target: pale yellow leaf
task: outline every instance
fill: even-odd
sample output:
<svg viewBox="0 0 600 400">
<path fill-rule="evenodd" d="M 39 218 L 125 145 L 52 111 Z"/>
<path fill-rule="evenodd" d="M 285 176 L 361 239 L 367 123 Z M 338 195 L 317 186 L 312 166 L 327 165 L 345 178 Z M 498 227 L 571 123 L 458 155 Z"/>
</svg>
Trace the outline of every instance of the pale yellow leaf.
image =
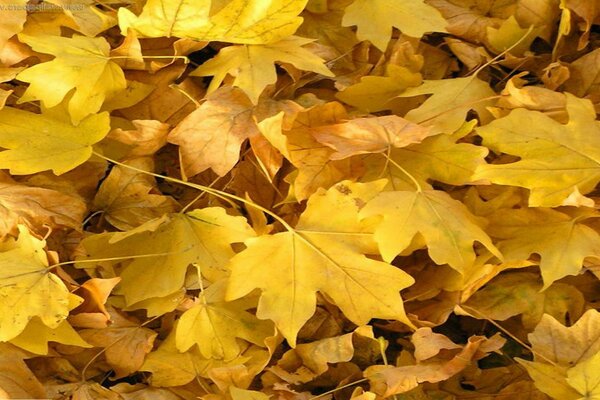
<svg viewBox="0 0 600 400">
<path fill-rule="evenodd" d="M 103 139 L 110 129 L 108 113 L 94 114 L 84 119 L 78 126 L 74 126 L 67 122 L 54 119 L 44 115 L 36 114 L 19 109 L 6 107 L 0 111 L 0 146 L 8 150 L 0 152 L 0 168 L 8 168 L 13 175 L 25 175 L 51 169 L 55 174 L 59 175 L 71 170 L 88 160 L 92 154 L 92 145 Z"/>
<path fill-rule="evenodd" d="M 357 25 L 357 35 L 360 40 L 368 40 L 380 50 L 385 51 L 392 34 L 392 28 L 395 27 L 408 36 L 420 38 L 427 32 L 446 32 L 446 22 L 439 11 L 427 4 L 422 0 L 356 0 L 346 8 L 342 26 Z"/>
</svg>

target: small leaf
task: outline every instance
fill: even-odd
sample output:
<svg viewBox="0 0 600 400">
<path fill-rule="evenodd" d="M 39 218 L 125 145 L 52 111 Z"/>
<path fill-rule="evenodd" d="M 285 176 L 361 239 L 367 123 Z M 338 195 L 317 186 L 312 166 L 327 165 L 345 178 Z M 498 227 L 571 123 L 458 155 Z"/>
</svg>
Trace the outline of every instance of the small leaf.
<svg viewBox="0 0 600 400">
<path fill-rule="evenodd" d="M 267 86 L 276 82 L 277 78 L 275 62 L 291 64 L 301 70 L 314 72 L 331 78 L 333 74 L 324 64 L 324 60 L 302 46 L 312 42 L 314 40 L 291 36 L 277 42 L 263 45 L 244 45 L 227 47 L 220 50 L 219 54 L 199 67 L 191 73 L 191 76 L 214 76 L 209 88 L 209 93 L 217 89 L 228 74 L 234 76 L 233 86 L 241 88 L 249 97 L 253 104 L 257 103 L 260 95 Z"/>
<path fill-rule="evenodd" d="M 405 34 L 412 37 L 421 38 L 426 32 L 445 32 L 446 21 L 436 9 L 426 4 L 421 0 L 356 0 L 346 8 L 342 26 L 358 25 L 357 37 L 361 40 L 368 40 L 380 50 L 385 51 L 392 34 L 392 28 L 395 27 L 399 29 Z"/>
</svg>

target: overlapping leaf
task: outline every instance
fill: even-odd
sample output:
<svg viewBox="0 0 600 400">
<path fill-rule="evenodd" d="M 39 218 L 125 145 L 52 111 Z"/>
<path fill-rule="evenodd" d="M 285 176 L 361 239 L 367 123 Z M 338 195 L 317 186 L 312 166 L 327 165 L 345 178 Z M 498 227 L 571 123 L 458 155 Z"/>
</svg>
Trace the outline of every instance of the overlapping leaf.
<svg viewBox="0 0 600 400">
<path fill-rule="evenodd" d="M 394 0 L 390 1 L 372 0 L 354 0 L 352 4 L 346 8 L 342 24 L 346 26 L 353 25 L 358 25 L 357 35 L 359 39 L 371 41 L 380 51 L 385 51 L 392 34 L 392 28 L 397 27 L 407 35 L 419 38 L 427 32 L 445 32 L 446 22 L 437 9 L 426 4 L 421 0 Z"/>
<path fill-rule="evenodd" d="M 311 197 L 306 210 L 294 230 L 250 239 L 245 242 L 248 248 L 232 258 L 230 265 L 232 272 L 227 293 L 229 299 L 239 298 L 259 287 L 262 292 L 257 311 L 258 318 L 272 319 L 291 345 L 295 346 L 297 333 L 315 311 L 317 290 L 331 298 L 350 320 L 357 324 L 364 324 L 372 318 L 382 318 L 395 319 L 409 324 L 398 292 L 413 283 L 412 278 L 401 270 L 386 263 L 368 258 L 367 255 L 376 252 L 370 224 L 358 221 L 358 204 L 367 201 L 382 183 L 354 184 L 343 182 L 326 191 L 321 190 Z M 338 215 L 326 220 L 322 219 L 322 213 L 332 209 L 337 210 Z M 266 265 L 264 259 L 270 260 Z"/>
<path fill-rule="evenodd" d="M 483 144 L 496 151 L 521 157 L 519 161 L 506 164 L 480 166 L 475 175 L 475 179 L 489 179 L 492 183 L 525 187 L 530 189 L 529 205 L 536 207 L 553 207 L 563 205 L 584 205 L 588 206 L 592 203 L 581 195 L 590 192 L 600 180 L 600 162 L 599 158 L 600 144 L 600 125 L 595 119 L 595 112 L 589 100 L 581 99 L 566 93 L 569 120 L 568 124 L 562 124 L 539 112 L 522 109 L 516 109 L 506 116 L 478 129 L 478 134 L 484 138 Z"/>
<path fill-rule="evenodd" d="M 382 192 L 365 206 L 360 213 L 361 217 L 365 218 L 377 215 L 383 216 L 383 220 L 375 232 L 375 239 L 378 243 L 382 255 L 385 260 L 390 261 L 408 247 L 415 236 L 420 233 L 426 242 L 429 254 L 433 261 L 439 264 L 448 264 L 460 273 L 474 262 L 476 256 L 473 245 L 476 240 L 501 259 L 500 254 L 482 228 L 479 221 L 471 214 L 461 202 L 453 199 L 445 192 L 433 190 L 422 191 L 402 191 Z"/>
<path fill-rule="evenodd" d="M 6 107 L 0 111 L 0 146 L 7 150 L 0 152 L 0 167 L 10 170 L 12 174 L 19 175 L 30 174 L 51 169 L 57 175 L 67 172 L 88 160 L 92 154 L 92 145 L 103 139 L 109 131 L 109 118 L 108 113 L 103 113 L 91 115 L 83 120 L 78 126 L 73 126 L 68 122 L 57 120 L 43 114 L 36 114 L 19 109 Z"/>
<path fill-rule="evenodd" d="M 56 328 L 67 318 L 69 311 L 76 306 L 80 300 L 77 296 L 71 295 L 68 289 L 58 276 L 50 272 L 48 268 L 49 264 L 44 248 L 46 242 L 32 236 L 24 226 L 20 226 L 18 240 L 9 239 L 0 244 L 0 299 L 0 341 L 7 341 L 16 337 L 24 331 L 29 321 L 34 317 L 39 317 L 43 324 L 50 328 Z"/>
<path fill-rule="evenodd" d="M 122 32 L 125 36 L 128 29 L 133 28 L 142 35 L 148 37 L 177 37 L 208 41 L 219 41 L 235 43 L 256 44 L 271 43 L 293 34 L 302 21 L 298 16 L 306 4 L 306 0 L 268 0 L 264 1 L 252 0 L 234 0 L 227 2 L 217 2 L 217 12 L 212 7 L 212 0 L 154 0 L 147 2 L 141 14 L 137 16 L 125 8 L 119 8 L 119 24 Z"/>
<path fill-rule="evenodd" d="M 130 231 L 119 233 L 109 233 L 93 236 L 83 241 L 83 246 L 89 258 L 113 258 L 122 259 L 133 258 L 120 275 L 122 279 L 120 286 L 128 306 L 151 298 L 171 295 L 183 287 L 187 268 L 194 263 L 201 265 L 205 277 L 213 281 L 228 275 L 226 264 L 234 254 L 231 243 L 242 242 L 255 235 L 243 217 L 228 216 L 222 208 L 206 208 L 183 214 L 165 215 L 161 218 L 150 221 Z M 87 265 L 81 262 L 82 268 Z"/>
<path fill-rule="evenodd" d="M 250 45 L 232 46 L 222 49 L 219 54 L 193 71 L 191 76 L 214 76 L 208 91 L 213 91 L 220 86 L 228 73 L 235 77 L 233 85 L 243 89 L 253 103 L 256 104 L 260 95 L 267 86 L 276 82 L 277 78 L 275 63 L 288 63 L 301 70 L 314 72 L 329 77 L 334 76 L 324 64 L 324 60 L 302 46 L 309 44 L 312 40 L 294 36 L 290 36 L 274 43 L 259 45 Z"/>
<path fill-rule="evenodd" d="M 110 46 L 104 38 L 92 38 L 76 35 L 71 38 L 56 36 L 40 37 L 20 34 L 19 38 L 37 52 L 54 55 L 54 60 L 32 66 L 18 74 L 17 79 L 31 84 L 20 99 L 20 103 L 40 99 L 47 108 L 57 106 L 68 94 L 72 94 L 68 100 L 68 109 L 73 123 L 77 124 L 90 114 L 97 113 L 106 99 L 125 89 L 127 85 L 123 72 L 119 66 L 109 58 Z"/>
</svg>

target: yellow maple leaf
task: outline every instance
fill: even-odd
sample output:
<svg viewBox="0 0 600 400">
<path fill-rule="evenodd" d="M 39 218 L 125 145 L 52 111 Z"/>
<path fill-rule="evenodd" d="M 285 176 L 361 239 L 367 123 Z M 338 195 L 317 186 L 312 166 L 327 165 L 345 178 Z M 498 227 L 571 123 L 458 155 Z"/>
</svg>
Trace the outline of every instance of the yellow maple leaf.
<svg viewBox="0 0 600 400">
<path fill-rule="evenodd" d="M 342 26 L 357 25 L 357 35 L 360 40 L 368 40 L 380 50 L 385 51 L 392 35 L 392 28 L 395 27 L 408 36 L 420 38 L 427 32 L 446 32 L 446 21 L 437 9 L 427 4 L 422 0 L 355 0 L 352 4 L 346 8 L 342 22 Z"/>
<path fill-rule="evenodd" d="M 179 321 L 176 332 L 176 343 L 178 350 L 182 352 L 186 351 L 194 345 L 197 345 L 203 357 L 208 358 L 222 359 L 228 361 L 238 357 L 242 349 L 238 343 L 237 338 L 243 339 L 256 345 L 263 346 L 265 338 L 276 334 L 271 321 L 263 321 L 245 310 L 249 307 L 241 302 L 225 302 L 225 281 L 221 280 L 209 286 L 199 295 L 199 299 L 193 307 L 183 313 Z"/>
<path fill-rule="evenodd" d="M 584 257 L 594 257 L 600 260 L 600 235 L 592 228 L 584 224 L 587 219 L 599 217 L 593 211 L 584 209 L 568 213 L 563 213 L 555 210 L 543 208 L 528 208 L 524 209 L 502 209 L 488 216 L 490 223 L 488 232 L 491 236 L 499 239 L 497 245 L 507 261 L 528 259 L 532 253 L 538 254 L 541 259 L 539 263 L 541 272 L 544 282 L 544 289 L 548 288 L 552 283 L 568 275 L 577 275 L 582 269 Z"/>
<path fill-rule="evenodd" d="M 420 73 L 414 72 L 405 67 L 389 64 L 386 68 L 386 72 L 385 76 L 363 76 L 358 83 L 352 85 L 337 93 L 336 97 L 346 103 L 368 112 L 374 112 L 386 110 L 391 108 L 392 104 L 391 100 L 396 97 L 409 87 L 417 86 L 421 84 L 422 78 Z"/>
<path fill-rule="evenodd" d="M 216 11 L 211 14 L 212 0 L 150 0 L 145 5 L 141 14 L 137 16 L 130 11 L 123 7 L 119 8 L 118 18 L 121 31 L 125 37 L 129 28 L 133 28 L 141 35 L 147 37 L 173 37 L 188 38 L 205 41 L 218 41 L 234 43 L 259 44 L 274 42 L 293 34 L 301 23 L 303 19 L 298 16 L 306 4 L 307 0 L 234 0 L 227 2 L 221 1 Z"/>
<path fill-rule="evenodd" d="M 295 346 L 298 331 L 315 312 L 317 290 L 327 295 L 344 313 L 352 322 L 361 325 L 373 318 L 383 318 L 399 320 L 412 326 L 405 313 L 399 291 L 411 285 L 414 281 L 408 274 L 389 264 L 369 258 L 366 254 L 375 254 L 377 247 L 372 238 L 371 224 L 358 221 L 359 204 L 363 204 L 386 183 L 381 181 L 367 184 L 361 184 L 345 181 L 326 191 L 321 189 L 309 199 L 306 211 L 302 215 L 294 230 L 250 239 L 245 242 L 247 248 L 232 258 L 230 264 L 232 271 L 227 292 L 227 300 L 241 298 L 258 287 L 262 290 L 256 315 L 262 319 L 272 319 L 291 345 Z"/>
<path fill-rule="evenodd" d="M 390 190 L 409 190 L 414 189 L 414 185 L 403 170 L 409 173 L 419 184 L 423 188 L 431 188 L 430 181 L 437 181 L 459 186 L 471 183 L 476 167 L 485 163 L 484 159 L 488 152 L 486 148 L 468 143 L 456 142 L 470 132 L 476 121 L 473 121 L 465 124 L 464 128 L 451 135 L 437 135 L 425 138 L 422 142 L 399 148 L 390 149 L 389 158 L 374 154 L 363 158 L 367 172 L 362 178 L 366 181 L 383 177 L 388 178 Z"/>
<path fill-rule="evenodd" d="M 81 299 L 77 296 L 71 294 L 60 278 L 48 270 L 49 263 L 44 249 L 46 242 L 33 237 L 24 226 L 19 225 L 19 239 L 8 239 L 0 244 L 0 310 L 0 341 L 7 341 L 16 337 L 24 331 L 29 321 L 34 317 L 39 317 L 43 324 L 53 329 L 58 327 L 66 318 L 70 310 L 79 304 Z"/>
<path fill-rule="evenodd" d="M 476 219 L 461 202 L 453 199 L 445 192 L 436 190 L 419 190 L 417 191 L 397 191 L 380 193 L 363 208 L 360 213 L 361 217 L 365 218 L 377 215 L 383 216 L 383 220 L 375 231 L 375 239 L 378 243 L 383 259 L 390 262 L 399 254 L 409 246 L 416 235 L 420 234 L 424 237 L 430 257 L 438 264 L 448 264 L 461 273 L 475 261 L 475 253 L 473 247 L 474 240 L 480 243 L 501 259 L 501 255 L 488 236 L 482 229 Z"/>
<path fill-rule="evenodd" d="M 480 166 L 475 173 L 474 179 L 485 179 L 498 184 L 524 187 L 530 190 L 529 205 L 535 207 L 553 207 L 563 205 L 593 205 L 593 200 L 580 196 L 593 190 L 600 180 L 600 124 L 596 119 L 596 115 L 593 105 L 589 100 L 578 98 L 566 92 L 569 120 L 568 124 L 562 124 L 539 112 L 519 108 L 514 110 L 507 116 L 477 129 L 477 133 L 484 138 L 483 144 L 495 151 L 518 156 L 520 160 L 512 163 L 497 165 L 493 164 Z"/>
<path fill-rule="evenodd" d="M 123 71 L 116 63 L 110 60 L 110 44 L 102 37 L 92 38 L 76 35 L 71 38 L 56 36 L 32 36 L 20 34 L 19 40 L 29 45 L 37 52 L 54 55 L 53 60 L 35 65 L 28 68 L 17 75 L 17 79 L 30 84 L 19 101 L 21 103 L 30 101 L 41 100 L 47 109 L 56 106 L 71 93 L 68 103 L 68 110 L 74 125 L 78 123 L 87 116 L 99 111 L 104 101 L 127 87 Z"/>
<path fill-rule="evenodd" d="M 486 120 L 489 116 L 489 111 L 485 108 L 493 103 L 491 98 L 497 94 L 489 87 L 489 84 L 473 75 L 468 77 L 424 81 L 422 85 L 415 87 L 410 87 L 397 97 L 410 97 L 422 95 L 431 95 L 425 102 L 418 107 L 411 110 L 405 115 L 406 119 L 432 128 L 433 133 L 440 133 L 451 134 L 460 128 L 470 110 L 476 110 L 480 119 Z"/>
<path fill-rule="evenodd" d="M 274 84 L 277 80 L 275 62 L 282 62 L 291 64 L 301 70 L 314 72 L 329 77 L 335 76 L 324 64 L 324 60 L 318 56 L 302 46 L 310 43 L 314 40 L 295 36 L 291 36 L 274 43 L 259 45 L 243 45 L 231 46 L 221 49 L 218 55 L 203 64 L 189 75 L 194 76 L 214 76 L 208 89 L 209 93 L 215 90 L 221 85 L 227 74 L 234 76 L 233 86 L 239 87 L 247 93 L 252 103 L 256 104 L 261 93 L 267 85 Z"/>
<path fill-rule="evenodd" d="M 9 169 L 12 174 L 19 175 L 30 174 L 50 169 L 57 175 L 67 172 L 88 160 L 92 154 L 92 145 L 103 139 L 110 129 L 108 113 L 95 114 L 84 119 L 78 126 L 74 126 L 69 123 L 51 118 L 45 115 L 36 114 L 15 108 L 6 107 L 0 111 L 0 146 L 8 150 L 0 152 L 0 168 Z"/>
<path fill-rule="evenodd" d="M 208 359 L 202 356 L 199 349 L 195 346 L 185 352 L 180 352 L 176 345 L 176 334 L 178 321 L 176 321 L 171 332 L 155 351 L 148 354 L 140 370 L 152 372 L 152 386 L 181 386 L 191 381 L 197 376 L 208 377 L 208 373 L 213 373 L 220 369 L 228 379 L 226 368 L 231 367 L 236 370 L 236 380 L 239 384 L 248 386 L 254 377 L 265 368 L 271 357 L 274 349 L 281 341 L 274 338 L 266 344 L 268 349 L 252 345 L 245 348 L 241 356 L 229 361 L 221 359 Z M 227 380 L 226 386 L 230 385 L 231 381 Z M 218 378 L 213 374 L 214 379 Z"/>
<path fill-rule="evenodd" d="M 231 257 L 235 254 L 231 247 L 231 243 L 242 242 L 255 234 L 243 217 L 228 216 L 223 208 L 210 207 L 181 214 L 168 214 L 158 219 L 152 220 L 132 230 L 119 233 L 109 233 L 92 236 L 83 240 L 82 244 L 89 258 L 104 258 L 115 257 L 122 258 L 142 256 L 130 262 L 119 276 L 123 279 L 119 285 L 128 306 L 146 299 L 168 296 L 178 291 L 183 287 L 187 268 L 194 263 L 198 263 L 202 268 L 204 277 L 213 282 L 227 275 L 228 271 L 225 266 Z M 80 263 L 80 267 L 87 267 L 90 263 Z"/>
<path fill-rule="evenodd" d="M 33 353 L 41 355 L 47 355 L 49 350 L 48 346 L 49 342 L 54 342 L 72 346 L 76 346 L 84 348 L 88 348 L 93 347 L 83 339 L 73 328 L 67 320 L 63 320 L 57 327 L 51 328 L 45 325 L 38 317 L 34 317 L 28 322 L 26 329 L 16 337 L 10 340 L 10 343 Z"/>
<path fill-rule="evenodd" d="M 567 371 L 567 382 L 583 396 L 577 400 L 600 400 L 600 371 L 598 367 L 600 364 L 600 351 L 593 356 L 585 361 L 578 364 Z"/>
<path fill-rule="evenodd" d="M 569 327 L 564 326 L 549 315 L 544 315 L 541 321 L 532 333 L 527 336 L 533 348 L 534 362 L 516 358 L 519 364 L 523 365 L 534 381 L 537 388 L 541 391 L 556 399 L 567 400 L 594 399 L 598 397 L 598 379 L 595 375 L 600 351 L 600 313 L 592 309 L 586 312 L 576 323 Z"/>
</svg>

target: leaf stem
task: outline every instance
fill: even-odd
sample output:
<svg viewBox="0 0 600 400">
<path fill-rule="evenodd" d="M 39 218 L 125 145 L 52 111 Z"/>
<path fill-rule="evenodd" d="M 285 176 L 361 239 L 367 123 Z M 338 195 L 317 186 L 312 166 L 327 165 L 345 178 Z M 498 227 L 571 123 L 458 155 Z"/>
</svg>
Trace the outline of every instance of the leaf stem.
<svg viewBox="0 0 600 400">
<path fill-rule="evenodd" d="M 473 72 L 473 76 L 475 76 L 480 72 L 487 67 L 491 65 L 505 55 L 515 48 L 525 40 L 533 30 L 534 25 L 530 25 L 530 26 L 526 33 L 522 37 L 509 47 L 484 64 L 478 68 Z"/>
<path fill-rule="evenodd" d="M 189 58 L 186 56 L 180 56 L 175 55 L 171 56 L 141 56 L 142 59 L 170 59 L 174 60 L 176 59 L 180 59 L 184 60 L 184 63 L 187 64 L 190 62 Z M 136 57 L 126 56 L 110 56 L 106 58 L 110 60 L 121 59 L 136 59 Z"/>
<path fill-rule="evenodd" d="M 495 321 L 484 314 L 478 310 L 472 307 L 463 304 L 459 306 L 467 311 L 478 315 L 493 325 L 504 333 L 524 348 L 531 352 L 531 353 L 544 360 L 552 365 L 556 367 L 557 365 L 556 363 L 543 355 L 537 352 L 530 346 L 525 343 L 509 331 L 503 327 Z"/>
<path fill-rule="evenodd" d="M 362 379 L 358 380 L 357 380 L 331 390 L 310 398 L 309 400 L 313 400 L 321 398 L 346 388 L 349 387 L 368 381 L 367 377 Z"/>
<path fill-rule="evenodd" d="M 251 201 L 235 195 L 203 185 L 187 182 L 180 179 L 170 177 L 158 174 L 131 166 L 120 162 L 105 156 L 95 151 L 94 150 L 93 154 L 107 161 L 119 166 L 141 173 L 146 174 L 171 182 L 176 183 L 207 192 L 207 193 L 225 200 L 235 200 L 263 212 L 276 220 L 288 231 L 295 232 L 294 228 L 289 225 L 285 220 L 273 212 Z"/>
<path fill-rule="evenodd" d="M 49 266 L 50 269 L 61 266 L 74 264 L 81 263 L 93 263 L 109 261 L 115 261 L 132 259 L 154 257 L 165 256 L 167 255 L 180 253 L 188 251 L 190 248 L 189 246 L 188 248 L 178 251 L 158 253 L 124 256 L 104 258 L 90 259 L 83 259 L 62 262 Z"/>
<path fill-rule="evenodd" d="M 414 176 L 407 171 L 407 170 L 397 163 L 391 158 L 389 154 L 379 153 L 384 155 L 391 164 L 395 166 L 409 178 L 415 186 L 417 191 L 418 192 L 422 192 L 423 190 L 421 186 Z"/>
</svg>

